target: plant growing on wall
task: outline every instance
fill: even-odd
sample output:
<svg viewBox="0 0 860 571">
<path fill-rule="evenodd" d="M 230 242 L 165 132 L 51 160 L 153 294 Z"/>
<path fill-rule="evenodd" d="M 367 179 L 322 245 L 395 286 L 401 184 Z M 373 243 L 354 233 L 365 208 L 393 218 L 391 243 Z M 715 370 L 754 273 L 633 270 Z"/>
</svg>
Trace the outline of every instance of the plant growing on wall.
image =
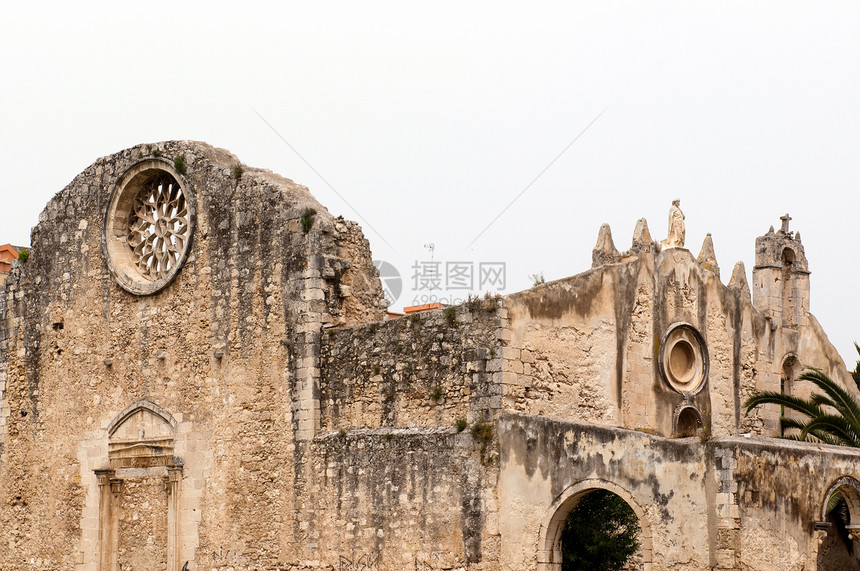
<svg viewBox="0 0 860 571">
<path fill-rule="evenodd" d="M 482 463 L 486 463 L 487 459 L 486 453 L 493 439 L 493 422 L 486 422 L 483 418 L 471 427 L 470 431 L 473 438 L 479 445 L 479 450 L 482 462 Z"/>
<path fill-rule="evenodd" d="M 177 173 L 181 175 L 186 175 L 186 164 L 184 155 L 180 155 L 174 158 L 174 167 Z"/>
<path fill-rule="evenodd" d="M 436 403 L 440 402 L 444 396 L 444 391 L 441 386 L 437 386 L 430 392 L 429 396 L 430 400 Z"/>
<path fill-rule="evenodd" d="M 447 322 L 451 325 L 456 325 L 456 307 L 450 306 L 445 308 L 444 313 L 445 318 Z"/>
<path fill-rule="evenodd" d="M 782 415 L 780 420 L 783 437 L 788 439 L 806 441 L 818 441 L 829 444 L 856 447 L 860 447 L 860 404 L 855 397 L 819 369 L 809 368 L 799 376 L 798 380 L 812 382 L 819 390 L 806 399 L 780 392 L 764 391 L 752 395 L 744 404 L 747 413 L 756 407 L 767 404 L 775 404 L 798 414 L 802 418 L 792 418 Z M 860 360 L 851 374 L 855 384 L 860 391 Z M 860 347 L 855 342 L 855 347 L 860 354 Z"/>
<path fill-rule="evenodd" d="M 542 271 L 541 273 L 529 274 L 529 278 L 531 282 L 533 287 L 544 284 L 546 281 Z"/>
<path fill-rule="evenodd" d="M 311 208 L 306 208 L 303 212 L 301 218 L 301 224 L 303 232 L 306 234 L 309 232 L 313 225 L 314 217 L 317 213 L 315 209 Z"/>
</svg>

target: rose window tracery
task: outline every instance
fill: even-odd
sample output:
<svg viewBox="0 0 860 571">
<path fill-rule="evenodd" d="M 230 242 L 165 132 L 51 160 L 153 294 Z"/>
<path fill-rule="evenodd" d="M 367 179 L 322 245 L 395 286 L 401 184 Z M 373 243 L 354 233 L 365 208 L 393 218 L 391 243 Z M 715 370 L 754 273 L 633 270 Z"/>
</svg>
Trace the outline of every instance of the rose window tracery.
<svg viewBox="0 0 860 571">
<path fill-rule="evenodd" d="M 103 237 L 103 244 L 110 273 L 122 288 L 135 295 L 150 295 L 162 290 L 174 279 L 188 258 L 194 233 L 196 204 L 194 194 L 187 179 L 176 171 L 172 163 L 162 158 L 147 158 L 133 165 L 117 181 L 111 191 L 111 199 L 106 215 Z"/>
<path fill-rule="evenodd" d="M 127 242 L 132 251 L 135 262 L 142 276 L 153 281 L 166 277 L 178 264 L 187 244 L 189 227 L 188 212 L 185 196 L 176 180 L 167 172 L 154 177 L 145 183 L 135 198 L 128 224 Z"/>
</svg>

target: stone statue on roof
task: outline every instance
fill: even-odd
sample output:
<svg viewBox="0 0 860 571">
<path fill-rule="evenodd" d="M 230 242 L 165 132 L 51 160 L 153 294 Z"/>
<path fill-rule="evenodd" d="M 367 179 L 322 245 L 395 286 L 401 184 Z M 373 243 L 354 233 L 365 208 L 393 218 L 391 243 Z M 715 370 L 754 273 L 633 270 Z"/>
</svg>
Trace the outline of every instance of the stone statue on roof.
<svg viewBox="0 0 860 571">
<path fill-rule="evenodd" d="M 685 241 L 685 217 L 680 208 L 680 199 L 674 199 L 669 212 L 669 221 L 668 236 L 661 244 L 661 249 L 676 248 L 683 248 Z"/>
</svg>

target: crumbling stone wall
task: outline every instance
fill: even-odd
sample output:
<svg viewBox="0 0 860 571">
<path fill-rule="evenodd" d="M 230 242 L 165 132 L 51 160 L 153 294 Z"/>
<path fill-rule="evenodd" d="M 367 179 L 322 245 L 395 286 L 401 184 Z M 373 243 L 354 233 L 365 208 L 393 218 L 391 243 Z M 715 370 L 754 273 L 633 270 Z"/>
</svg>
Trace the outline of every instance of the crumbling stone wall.
<svg viewBox="0 0 860 571">
<path fill-rule="evenodd" d="M 502 316 L 505 312 L 500 300 L 474 300 L 466 305 L 416 314 L 379 323 L 327 330 L 322 344 L 320 395 L 322 430 L 392 427 L 450 427 L 458 421 L 472 423 L 493 418 L 501 406 L 501 391 L 498 381 L 502 368 Z"/>
<path fill-rule="evenodd" d="M 118 524 L 118 561 L 121 569 L 155 569 L 167 567 L 167 537 L 168 533 L 167 508 L 167 496 L 164 489 L 164 485 L 160 478 L 145 477 L 126 481 L 123 485 L 122 503 L 119 507 Z"/>
<path fill-rule="evenodd" d="M 0 292 L 0 539 L 2 569 L 97 571 L 121 564 L 227 571 L 460 569 L 471 571 L 556 571 L 551 534 L 580 495 L 597 486 L 622 494 L 645 525 L 641 561 L 652 570 L 794 568 L 813 562 L 822 532 L 810 530 L 835 478 L 850 478 L 857 454 L 813 445 L 778 443 L 754 436 L 776 434 L 778 413 L 773 406 L 745 415 L 740 405 L 755 390 L 778 390 L 786 357 L 821 368 L 849 387 L 843 363 L 805 304 L 806 264 L 800 264 L 788 306 L 769 288 L 766 309 L 753 305 L 741 266 L 723 286 L 709 236 L 698 260 L 682 247 L 660 251 L 640 220 L 631 250 L 618 255 L 605 225 L 591 271 L 503 298 L 474 299 L 460 306 L 383 322 L 382 291 L 367 242 L 356 224 L 332 216 L 302 187 L 270 172 L 241 165 L 232 154 L 196 142 L 169 142 L 135 147 L 96 161 L 49 202 L 34 233 L 29 261 L 15 267 Z M 167 172 L 194 200 L 190 248 L 180 270 L 159 290 L 141 296 L 121 286 L 111 249 L 123 232 L 111 232 L 105 214 L 119 180 L 142 165 Z M 695 438 L 674 438 L 683 414 L 701 423 Z M 784 268 L 759 263 L 762 274 Z"/>
<path fill-rule="evenodd" d="M 500 569 L 507 571 L 522 569 L 551 569 L 538 564 L 547 560 L 550 547 L 546 544 L 552 533 L 550 519 L 557 508 L 570 510 L 555 500 L 564 498 L 567 490 L 585 480 L 595 487 L 610 487 L 614 491 L 627 490 L 624 499 L 636 509 L 643 531 L 643 560 L 650 569 L 709 569 L 708 513 L 710 508 L 705 488 L 711 475 L 703 452 L 704 446 L 698 438 L 666 439 L 640 432 L 566 422 L 533 416 L 506 415 L 499 421 L 500 470 L 499 493 L 501 512 L 509 515 L 501 523 L 504 538 Z"/>
<path fill-rule="evenodd" d="M 507 296 L 511 325 L 511 343 L 505 352 L 514 362 L 507 365 L 513 373 L 503 376 L 504 410 L 652 431 L 667 436 L 674 434 L 680 409 L 695 407 L 708 434 L 738 434 L 749 431 L 772 435 L 778 431 L 778 410 L 757 410 L 746 416 L 741 405 L 757 390 L 780 390 L 780 369 L 786 354 L 804 355 L 804 363 L 822 368 L 850 390 L 855 390 L 826 336 L 811 315 L 801 330 L 782 327 L 752 306 L 749 291 L 723 285 L 716 274 L 706 269 L 685 249 L 671 249 L 659 254 L 647 252 L 623 262 L 600 265 L 584 273 Z M 674 324 L 687 324 L 701 334 L 707 371 L 700 389 L 694 394 L 681 394 L 666 382 L 660 359 L 666 334 Z"/>
<path fill-rule="evenodd" d="M 299 509 L 292 491 L 305 478 L 307 458 L 300 443 L 314 436 L 318 426 L 319 339 L 323 323 L 355 323 L 383 318 L 382 291 L 357 225 L 334 218 L 301 187 L 270 172 L 244 167 L 229 153 L 199 143 L 171 142 L 138 147 L 98 160 L 48 203 L 33 234 L 31 256 L 7 281 L 3 294 L 0 371 L 5 372 L 4 408 L 8 411 L 0 472 L 0 541 L 9 546 L 0 557 L 3 569 L 97 569 L 99 557 L 99 488 L 94 470 L 107 464 L 107 426 L 130 402 L 148 400 L 171 412 L 179 422 L 178 454 L 184 454 L 184 490 L 182 556 L 193 563 L 200 552 L 227 549 L 240 550 L 251 564 L 263 567 L 281 560 L 293 544 L 293 527 L 283 516 Z M 121 289 L 109 274 L 102 245 L 102 227 L 113 183 L 138 160 L 157 157 L 185 160 L 182 177 L 197 201 L 196 227 L 187 263 L 164 290 L 149 296 L 135 296 Z M 301 222 L 310 209 L 316 210 L 306 231 Z"/>
<path fill-rule="evenodd" d="M 568 279 L 550 283 L 506 297 L 511 323 L 510 360 L 522 362 L 521 370 L 512 369 L 503 379 L 505 410 L 564 418 L 576 418 L 602 424 L 612 424 L 618 421 L 616 378 L 616 350 L 617 326 L 614 309 L 614 293 L 618 285 L 617 271 L 600 268 Z"/>
<path fill-rule="evenodd" d="M 317 559 L 334 565 L 334 569 L 361 569 L 362 561 L 369 562 L 365 568 L 392 571 L 406 569 L 497 569 L 501 538 L 498 530 L 499 512 L 496 488 L 498 457 L 468 430 L 458 432 L 452 427 L 423 429 L 365 429 L 331 433 L 315 440 L 313 448 L 314 475 L 306 491 L 306 501 L 316 506 L 314 513 L 307 512 L 298 523 L 304 542 L 303 559 Z"/>
<path fill-rule="evenodd" d="M 670 439 L 635 431 L 517 415 L 504 415 L 499 422 L 499 496 L 503 542 L 499 569 L 510 571 L 518 569 L 555 569 L 540 562 L 548 559 L 556 509 L 569 510 L 571 505 L 561 502 L 572 490 L 607 489 L 618 493 L 636 509 L 642 528 L 642 560 L 651 570 L 774 569 L 816 569 L 820 534 L 812 532 L 835 481 L 854 473 L 860 453 L 850 449 L 757 437 L 682 438 Z"/>
</svg>

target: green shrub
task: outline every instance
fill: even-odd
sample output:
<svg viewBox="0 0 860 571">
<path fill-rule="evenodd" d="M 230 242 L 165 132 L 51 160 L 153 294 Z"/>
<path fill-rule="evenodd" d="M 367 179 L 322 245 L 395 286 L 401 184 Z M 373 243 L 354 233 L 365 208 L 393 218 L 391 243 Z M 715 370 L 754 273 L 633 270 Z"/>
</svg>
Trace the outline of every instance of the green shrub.
<svg viewBox="0 0 860 571">
<path fill-rule="evenodd" d="M 303 212 L 301 218 L 301 224 L 303 232 L 306 234 L 310 231 L 313 225 L 314 221 L 314 217 L 318 211 L 312 208 L 306 208 Z"/>
<path fill-rule="evenodd" d="M 180 155 L 174 158 L 174 168 L 178 174 L 182 175 L 186 175 L 186 164 L 185 159 L 183 155 Z"/>
<path fill-rule="evenodd" d="M 492 440 L 494 428 L 492 422 L 486 422 L 482 420 L 482 421 L 475 423 L 470 430 L 472 437 L 479 445 L 479 449 L 482 462 L 486 462 L 486 452 Z"/>
<path fill-rule="evenodd" d="M 433 390 L 429 395 L 430 400 L 436 403 L 440 402 L 444 396 L 444 392 L 441 386 L 436 386 Z"/>
<path fill-rule="evenodd" d="M 583 496 L 568 516 L 561 540 L 563 557 L 562 571 L 576 571 L 586 569 L 605 571 L 622 570 L 639 548 L 638 535 L 640 531 L 639 521 L 631 507 L 619 496 L 607 490 L 598 489 Z"/>
<path fill-rule="evenodd" d="M 445 318 L 450 325 L 456 325 L 456 307 L 450 306 L 445 308 L 444 313 Z"/>
</svg>

